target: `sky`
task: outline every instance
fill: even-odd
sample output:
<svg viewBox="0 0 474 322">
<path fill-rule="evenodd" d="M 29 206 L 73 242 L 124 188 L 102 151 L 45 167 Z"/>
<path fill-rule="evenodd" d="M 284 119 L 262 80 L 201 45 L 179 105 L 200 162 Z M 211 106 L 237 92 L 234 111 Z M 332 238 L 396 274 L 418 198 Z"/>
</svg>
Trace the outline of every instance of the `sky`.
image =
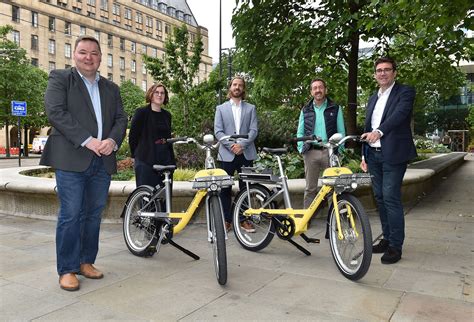
<svg viewBox="0 0 474 322">
<path fill-rule="evenodd" d="M 209 39 L 209 54 L 212 58 L 213 63 L 217 63 L 219 59 L 219 0 L 186 0 L 199 25 L 208 29 Z M 229 48 L 235 46 L 235 42 L 232 36 L 231 20 L 232 16 L 232 11 L 235 6 L 235 0 L 222 0 L 222 48 Z"/>
</svg>

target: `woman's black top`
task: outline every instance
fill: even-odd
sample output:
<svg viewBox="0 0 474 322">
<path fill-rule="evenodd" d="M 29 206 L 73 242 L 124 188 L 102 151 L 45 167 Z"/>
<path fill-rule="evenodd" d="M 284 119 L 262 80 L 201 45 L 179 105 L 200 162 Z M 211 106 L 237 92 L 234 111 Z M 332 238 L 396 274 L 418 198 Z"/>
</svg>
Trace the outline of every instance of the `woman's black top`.
<svg viewBox="0 0 474 322">
<path fill-rule="evenodd" d="M 172 144 L 164 143 L 163 139 L 171 138 L 171 114 L 162 108 L 160 112 L 153 111 L 150 105 L 137 109 L 132 120 L 129 135 L 129 144 L 131 151 L 131 156 L 151 166 L 155 164 L 168 165 L 176 164 Z"/>
</svg>

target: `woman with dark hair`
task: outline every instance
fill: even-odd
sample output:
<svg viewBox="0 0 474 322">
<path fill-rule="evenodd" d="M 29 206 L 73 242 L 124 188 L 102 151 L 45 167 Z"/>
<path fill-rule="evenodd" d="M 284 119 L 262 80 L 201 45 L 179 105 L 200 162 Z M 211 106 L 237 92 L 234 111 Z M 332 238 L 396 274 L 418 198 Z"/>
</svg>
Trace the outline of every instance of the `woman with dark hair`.
<svg viewBox="0 0 474 322">
<path fill-rule="evenodd" d="M 147 105 L 136 110 L 132 119 L 129 137 L 129 143 L 131 151 L 131 155 L 134 159 L 134 163 L 136 182 L 137 187 L 141 185 L 146 185 L 155 186 L 163 183 L 163 179 L 162 174 L 153 170 L 153 165 L 157 164 L 164 165 L 172 165 L 176 164 L 172 145 L 165 140 L 171 138 L 172 124 L 172 118 L 170 113 L 162 107 L 167 104 L 169 100 L 168 90 L 162 83 L 158 83 L 151 86 L 146 93 L 146 99 Z"/>
</svg>

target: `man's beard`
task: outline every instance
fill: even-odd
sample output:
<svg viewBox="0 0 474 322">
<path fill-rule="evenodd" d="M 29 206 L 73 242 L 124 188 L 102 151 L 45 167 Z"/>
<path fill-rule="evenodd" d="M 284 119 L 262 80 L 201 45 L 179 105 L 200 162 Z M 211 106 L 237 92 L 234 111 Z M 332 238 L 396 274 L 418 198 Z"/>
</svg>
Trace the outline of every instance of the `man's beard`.
<svg viewBox="0 0 474 322">
<path fill-rule="evenodd" d="M 242 98 L 243 92 L 238 90 L 233 90 L 235 91 L 231 91 L 231 96 L 234 98 Z"/>
</svg>

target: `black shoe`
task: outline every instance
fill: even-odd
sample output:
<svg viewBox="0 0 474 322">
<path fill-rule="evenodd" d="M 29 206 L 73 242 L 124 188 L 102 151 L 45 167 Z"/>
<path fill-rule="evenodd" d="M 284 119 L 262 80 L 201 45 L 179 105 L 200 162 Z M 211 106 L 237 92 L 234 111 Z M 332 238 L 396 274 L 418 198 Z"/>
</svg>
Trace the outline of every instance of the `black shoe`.
<svg viewBox="0 0 474 322">
<path fill-rule="evenodd" d="M 397 262 L 401 259 L 402 251 L 398 249 L 391 247 L 388 248 L 388 249 L 381 258 L 382 265 L 383 264 L 393 264 Z"/>
<path fill-rule="evenodd" d="M 389 244 L 388 240 L 382 239 L 378 244 L 373 246 L 372 249 L 372 253 L 384 253 L 388 250 L 389 246 Z"/>
</svg>

